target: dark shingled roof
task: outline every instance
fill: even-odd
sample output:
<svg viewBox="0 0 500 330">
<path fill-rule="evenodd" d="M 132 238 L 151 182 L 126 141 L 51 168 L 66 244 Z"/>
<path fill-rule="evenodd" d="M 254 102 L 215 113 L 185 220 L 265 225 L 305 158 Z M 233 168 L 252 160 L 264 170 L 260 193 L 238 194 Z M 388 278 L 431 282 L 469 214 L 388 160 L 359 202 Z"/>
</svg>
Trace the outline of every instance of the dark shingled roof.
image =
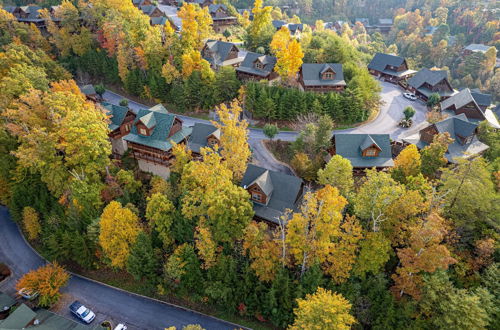
<svg viewBox="0 0 500 330">
<path fill-rule="evenodd" d="M 283 26 L 287 24 L 286 21 L 280 20 L 273 20 L 272 22 L 273 26 L 277 29 L 279 29 Z"/>
<path fill-rule="evenodd" d="M 181 130 L 170 137 L 168 136 L 175 119 L 175 115 L 171 114 L 162 106 L 156 106 L 148 110 L 144 109 L 140 109 L 128 135 L 124 137 L 124 140 L 164 151 L 169 151 L 172 147 L 171 141 L 179 143 L 191 134 L 191 128 L 182 128 Z M 138 133 L 136 125 L 140 120 L 142 122 L 146 125 L 150 125 L 154 120 L 154 128 L 150 136 L 144 136 Z M 144 123 L 145 121 L 149 124 Z"/>
<path fill-rule="evenodd" d="M 159 17 L 152 17 L 151 20 L 151 24 L 154 25 L 165 25 L 168 19 L 166 18 L 168 17 L 161 16 Z"/>
<path fill-rule="evenodd" d="M 340 85 L 345 86 L 344 76 L 342 66 L 342 64 L 336 63 L 328 63 L 322 64 L 310 63 L 302 64 L 302 74 L 305 87 L 306 86 L 333 86 Z M 335 74 L 334 79 L 326 80 L 321 78 L 322 73 L 330 69 L 333 70 Z"/>
<path fill-rule="evenodd" d="M 113 131 L 121 126 L 129 110 L 127 107 L 116 105 L 110 103 L 104 102 L 100 103 L 107 111 L 107 115 L 110 116 L 110 121 L 109 126 L 108 124 L 110 130 Z"/>
<path fill-rule="evenodd" d="M 481 93 L 480 91 L 476 90 L 471 90 L 471 94 L 474 99 L 479 106 L 484 106 L 489 107 L 492 103 L 492 95 L 490 94 Z"/>
<path fill-rule="evenodd" d="M 219 65 L 223 63 L 227 58 L 232 48 L 235 47 L 239 53 L 238 47 L 233 43 L 216 40 L 209 40 L 206 42 L 206 46 L 214 55 L 214 57 L 203 58 L 212 64 Z"/>
<path fill-rule="evenodd" d="M 426 68 L 420 70 L 417 74 L 408 80 L 408 84 L 413 87 L 419 89 L 425 82 L 433 86 L 437 84 L 443 80 L 443 79 L 447 79 L 447 71 L 443 70 L 430 70 Z"/>
<path fill-rule="evenodd" d="M 303 31 L 304 27 L 304 25 L 302 24 L 295 24 L 291 23 L 287 25 L 287 26 L 289 30 L 292 34 L 295 34 L 298 29 L 301 33 Z"/>
<path fill-rule="evenodd" d="M 261 189 L 271 192 L 271 195 L 267 205 L 253 202 L 255 215 L 270 222 L 277 223 L 279 218 L 286 209 L 297 210 L 297 203 L 301 196 L 303 182 L 300 178 L 279 172 L 271 171 L 253 164 L 249 164 L 242 180 L 241 184 L 245 189 L 255 182 L 262 186 Z"/>
<path fill-rule="evenodd" d="M 210 124 L 199 123 L 195 123 L 195 124 L 192 128 L 192 132 L 189 138 L 187 145 L 190 150 L 196 153 L 200 153 L 200 149 L 207 146 L 207 138 L 212 134 L 218 130 L 216 127 Z"/>
<path fill-rule="evenodd" d="M 394 165 L 393 161 L 389 134 L 334 134 L 335 144 L 335 150 L 336 154 L 348 159 L 354 168 L 391 167 Z M 372 144 L 374 144 L 381 149 L 378 157 L 363 157 L 361 152 Z"/>
<path fill-rule="evenodd" d="M 484 113 L 478 104 L 474 96 L 471 92 L 469 88 L 466 88 L 440 103 L 442 110 L 447 110 L 454 106 L 457 110 L 472 102 L 474 103 L 479 113 L 485 118 Z M 476 94 L 480 100 L 484 101 L 489 96 L 485 94 Z"/>
<path fill-rule="evenodd" d="M 95 95 L 96 93 L 94 86 L 92 84 L 88 84 L 88 85 L 81 86 L 80 89 L 81 92 L 86 95 Z"/>
<path fill-rule="evenodd" d="M 404 63 L 405 59 L 402 57 L 394 55 L 381 53 L 376 53 L 374 57 L 370 63 L 369 62 L 368 68 L 371 69 L 379 71 L 384 71 L 387 65 L 398 67 L 402 65 Z"/>
<path fill-rule="evenodd" d="M 268 76 L 269 74 L 273 72 L 276 62 L 276 58 L 272 56 L 259 54 L 258 53 L 248 52 L 246 55 L 244 60 L 236 70 L 247 73 L 264 77 Z M 254 62 L 258 59 L 264 64 L 264 68 L 262 70 L 255 68 Z"/>
</svg>

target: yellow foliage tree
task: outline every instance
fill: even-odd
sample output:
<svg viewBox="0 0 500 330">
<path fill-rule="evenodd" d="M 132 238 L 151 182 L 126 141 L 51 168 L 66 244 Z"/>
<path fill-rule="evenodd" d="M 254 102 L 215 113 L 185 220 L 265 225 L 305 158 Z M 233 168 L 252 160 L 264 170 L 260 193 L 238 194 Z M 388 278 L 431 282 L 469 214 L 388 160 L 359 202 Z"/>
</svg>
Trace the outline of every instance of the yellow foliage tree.
<svg viewBox="0 0 500 330">
<path fill-rule="evenodd" d="M 48 264 L 37 269 L 29 272 L 22 276 L 16 284 L 16 290 L 27 289 L 33 292 L 39 292 L 39 305 L 43 307 L 49 307 L 58 301 L 61 295 L 59 290 L 68 283 L 70 276 L 61 266 L 56 263 Z"/>
<path fill-rule="evenodd" d="M 213 34 L 212 23 L 212 19 L 208 11 L 208 8 L 200 8 L 197 4 L 185 2 L 178 12 L 178 16 L 182 21 L 182 25 L 181 38 L 184 50 L 198 50 L 202 48 L 204 42 L 209 36 Z"/>
<path fill-rule="evenodd" d="M 288 81 L 294 78 L 302 64 L 302 60 L 304 56 L 299 42 L 295 39 L 291 37 L 289 29 L 287 27 L 283 26 L 280 30 L 275 33 L 271 42 L 270 47 L 272 51 L 277 58 L 277 61 L 275 69 L 282 79 Z"/>
<path fill-rule="evenodd" d="M 246 170 L 247 164 L 251 153 L 248 141 L 248 121 L 239 119 L 242 113 L 242 108 L 237 100 L 233 100 L 229 107 L 224 104 L 222 104 L 215 109 L 219 118 L 219 122 L 212 122 L 212 124 L 220 130 L 221 134 L 220 142 L 222 150 L 221 151 L 221 155 L 225 161 L 225 165 L 233 173 L 233 180 L 237 181 L 241 180 Z"/>
<path fill-rule="evenodd" d="M 261 281 L 272 281 L 275 277 L 276 273 L 279 268 L 280 256 L 280 247 L 278 243 L 269 232 L 268 225 L 262 222 L 252 222 L 246 227 L 243 245 L 244 249 L 252 260 L 251 267 L 255 272 Z"/>
<path fill-rule="evenodd" d="M 198 255 L 203 261 L 202 268 L 207 269 L 211 268 L 215 264 L 216 260 L 216 252 L 217 246 L 215 242 L 209 229 L 205 224 L 205 218 L 201 217 L 198 225 L 195 232 L 195 245 L 198 251 Z"/>
<path fill-rule="evenodd" d="M 395 165 L 391 173 L 394 179 L 398 180 L 400 182 L 405 183 L 407 177 L 411 176 L 416 177 L 420 173 L 421 169 L 421 157 L 416 145 L 411 144 L 404 149 L 403 149 L 394 162 Z"/>
<path fill-rule="evenodd" d="M 174 162 L 171 168 L 172 172 L 178 173 L 178 174 L 182 175 L 184 167 L 188 163 L 192 160 L 192 155 L 191 150 L 187 148 L 185 144 L 179 144 L 173 143 L 172 152 L 173 157 L 174 155 Z"/>
<path fill-rule="evenodd" d="M 340 330 L 349 330 L 356 320 L 350 313 L 351 306 L 350 302 L 341 295 L 322 288 L 318 288 L 317 292 L 313 294 L 308 294 L 305 299 L 297 299 L 298 307 L 294 309 L 295 319 L 294 323 L 288 328 L 292 330 L 306 329 L 315 330 L 331 329 Z"/>
<path fill-rule="evenodd" d="M 214 72 L 211 70 L 209 62 L 202 58 L 200 51 L 196 50 L 197 49 L 193 49 L 188 52 L 182 55 L 182 75 L 184 79 L 189 78 L 194 71 L 199 71 L 203 79 L 212 79 L 214 76 Z"/>
<path fill-rule="evenodd" d="M 23 225 L 28 235 L 28 239 L 31 240 L 36 240 L 38 237 L 41 231 L 41 227 L 38 214 L 35 209 L 34 209 L 30 207 L 25 207 L 23 210 Z"/>
<path fill-rule="evenodd" d="M 113 201 L 105 207 L 100 219 L 100 228 L 99 243 L 104 253 L 110 260 L 113 267 L 123 268 L 130 252 L 131 247 L 135 242 L 138 235 L 141 230 L 138 217 L 130 209 L 122 207 L 121 203 Z"/>
</svg>

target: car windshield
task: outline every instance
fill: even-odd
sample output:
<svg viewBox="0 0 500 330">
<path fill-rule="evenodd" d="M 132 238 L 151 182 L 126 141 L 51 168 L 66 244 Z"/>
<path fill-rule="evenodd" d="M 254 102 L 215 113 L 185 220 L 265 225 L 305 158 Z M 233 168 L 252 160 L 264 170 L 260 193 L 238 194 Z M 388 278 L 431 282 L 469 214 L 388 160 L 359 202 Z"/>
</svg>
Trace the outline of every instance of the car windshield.
<svg viewBox="0 0 500 330">
<path fill-rule="evenodd" d="M 91 311 L 87 308 L 81 315 L 82 317 L 86 317 L 90 312 Z"/>
</svg>

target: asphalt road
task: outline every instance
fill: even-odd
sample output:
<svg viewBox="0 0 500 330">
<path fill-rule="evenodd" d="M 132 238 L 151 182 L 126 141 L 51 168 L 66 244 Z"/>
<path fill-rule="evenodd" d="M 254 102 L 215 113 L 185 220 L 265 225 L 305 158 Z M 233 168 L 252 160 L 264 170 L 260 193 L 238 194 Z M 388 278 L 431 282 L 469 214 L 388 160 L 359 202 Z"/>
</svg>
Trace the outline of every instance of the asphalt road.
<svg viewBox="0 0 500 330">
<path fill-rule="evenodd" d="M 179 329 L 188 324 L 200 324 L 203 328 L 216 330 L 240 328 L 235 325 L 185 309 L 129 293 L 77 276 L 72 276 L 68 285 L 62 290 L 63 298 L 57 312 L 65 317 L 75 319 L 69 311 L 68 306 L 73 300 L 77 299 L 96 313 L 96 319 L 92 322 L 91 327 L 105 320 L 110 320 L 115 323 L 126 323 L 130 330 L 139 329 L 164 329 L 171 326 L 175 326 Z M 16 281 L 25 273 L 41 266 L 45 263 L 24 240 L 17 226 L 11 219 L 6 208 L 0 205 L 0 262 L 7 264 L 12 272 L 12 276 L 0 284 L 0 290 L 14 297 L 15 291 L 14 286 Z"/>
<path fill-rule="evenodd" d="M 412 134 L 421 128 L 426 125 L 426 106 L 420 101 L 411 101 L 403 97 L 403 90 L 396 85 L 390 83 L 379 81 L 382 88 L 380 96 L 383 104 L 377 117 L 370 122 L 354 128 L 334 131 L 336 133 L 347 133 L 360 134 L 364 133 L 377 134 L 390 134 L 392 140 L 399 140 L 404 136 Z M 267 139 L 262 130 L 263 129 L 249 128 L 249 144 L 253 151 L 253 163 L 268 169 L 283 172 L 289 174 L 293 173 L 290 168 L 276 161 L 272 155 L 262 144 L 262 140 Z M 405 129 L 398 126 L 398 122 L 403 118 L 403 111 L 407 106 L 411 106 L 417 111 L 413 119 L 414 123 L 413 127 L 409 129 Z M 107 90 L 103 96 L 106 101 L 114 104 L 118 104 L 125 97 Z M 192 126 L 196 123 L 210 123 L 210 121 L 181 115 L 176 115 L 183 121 L 186 126 Z M 286 141 L 294 141 L 298 135 L 298 132 L 282 131 L 274 138 Z M 129 100 L 129 106 L 134 112 L 148 107 L 142 104 Z"/>
</svg>

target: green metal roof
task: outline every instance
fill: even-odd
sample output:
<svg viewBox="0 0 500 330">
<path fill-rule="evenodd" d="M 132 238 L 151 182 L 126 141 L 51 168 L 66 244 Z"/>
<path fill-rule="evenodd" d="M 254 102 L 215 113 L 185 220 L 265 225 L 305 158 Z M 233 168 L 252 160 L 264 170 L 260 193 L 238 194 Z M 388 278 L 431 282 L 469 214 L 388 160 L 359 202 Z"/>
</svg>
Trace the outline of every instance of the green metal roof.
<svg viewBox="0 0 500 330">
<path fill-rule="evenodd" d="M 110 122 L 108 126 L 111 131 L 113 131 L 121 126 L 129 110 L 127 107 L 115 105 L 110 103 L 104 102 L 100 103 L 107 111 L 107 113 L 110 117 Z"/>
<path fill-rule="evenodd" d="M 9 307 L 9 308 L 15 304 L 16 302 L 13 298 L 6 294 L 2 292 L 0 292 L 0 310 L 3 310 L 4 307 Z"/>
<path fill-rule="evenodd" d="M 150 129 L 156 126 L 156 120 L 154 114 L 154 112 L 151 112 L 139 118 L 140 122 L 141 122 L 149 129 Z"/>
<path fill-rule="evenodd" d="M 36 316 L 36 313 L 32 311 L 29 307 L 24 304 L 19 305 L 7 318 L 0 323 L 0 329 L 4 330 L 19 329 L 25 328 Z"/>
<path fill-rule="evenodd" d="M 392 167 L 394 163 L 392 158 L 392 154 L 389 134 L 334 134 L 335 144 L 336 155 L 337 154 L 349 160 L 353 167 L 361 168 L 382 167 Z M 362 151 L 372 144 L 377 145 L 381 150 L 377 157 L 362 157 Z"/>
</svg>

